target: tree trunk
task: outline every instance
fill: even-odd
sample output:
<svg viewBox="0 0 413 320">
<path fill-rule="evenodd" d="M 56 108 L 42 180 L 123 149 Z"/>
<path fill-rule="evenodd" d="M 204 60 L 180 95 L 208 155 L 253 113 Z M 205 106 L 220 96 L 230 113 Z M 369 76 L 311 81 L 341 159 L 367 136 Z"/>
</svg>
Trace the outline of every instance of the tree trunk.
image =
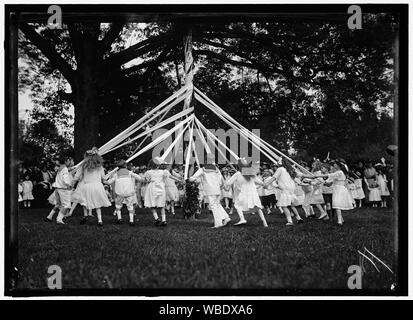
<svg viewBox="0 0 413 320">
<path fill-rule="evenodd" d="M 99 81 L 104 78 L 99 74 L 99 70 L 96 57 L 98 56 L 98 47 L 96 41 L 83 41 L 80 53 L 80 57 L 76 57 L 80 71 L 77 75 L 77 80 L 73 88 L 75 117 L 74 139 L 75 159 L 77 161 L 81 160 L 85 151 L 92 148 L 93 146 L 100 147 L 99 134 L 99 120 L 98 99 Z"/>
<path fill-rule="evenodd" d="M 75 100 L 74 105 L 75 115 L 74 140 L 75 160 L 77 162 L 83 159 L 83 153 L 94 146 L 100 147 L 97 144 L 99 128 L 99 117 L 96 106 L 97 98 L 97 93 L 90 80 L 85 79 L 84 86 L 78 89 L 79 90 L 75 95 Z"/>
</svg>

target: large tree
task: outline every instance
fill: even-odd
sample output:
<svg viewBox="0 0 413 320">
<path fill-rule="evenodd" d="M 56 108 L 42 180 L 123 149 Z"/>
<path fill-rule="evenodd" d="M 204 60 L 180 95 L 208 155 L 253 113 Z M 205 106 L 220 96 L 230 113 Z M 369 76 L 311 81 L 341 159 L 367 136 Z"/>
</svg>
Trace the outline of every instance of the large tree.
<svg viewBox="0 0 413 320">
<path fill-rule="evenodd" d="M 275 129 L 281 136 L 271 136 L 271 132 L 265 133 L 269 141 L 281 143 L 283 148 L 294 146 L 301 148 L 311 148 L 311 134 L 318 131 L 314 124 L 319 125 L 332 101 L 343 111 L 359 112 L 358 116 L 364 119 L 377 119 L 377 105 L 387 106 L 392 94 L 392 46 L 394 17 L 390 15 L 366 15 L 362 30 L 348 30 L 346 23 L 329 22 L 307 18 L 278 18 L 268 22 L 213 23 L 199 21 L 188 24 L 176 23 L 148 23 L 147 32 L 136 44 L 127 47 L 127 40 L 135 26 L 121 21 L 112 23 L 109 28 L 100 21 L 84 23 L 68 23 L 62 31 L 50 30 L 38 25 L 21 23 L 20 27 L 25 37 L 48 59 L 50 69 L 58 69 L 71 86 L 71 93 L 60 95 L 75 106 L 75 148 L 79 156 L 85 149 L 102 142 L 134 120 L 129 109 L 120 110 L 117 103 L 134 106 L 143 114 L 144 108 L 161 100 L 169 94 L 176 84 L 167 80 L 175 67 L 182 63 L 182 38 L 188 27 L 192 29 L 196 62 L 201 68 L 194 82 L 225 107 L 230 101 L 216 91 L 216 83 L 232 89 L 233 76 L 224 77 L 225 73 L 244 72 L 250 80 L 253 73 L 257 85 L 240 86 L 232 94 L 241 100 L 231 102 L 235 117 L 245 124 L 258 126 L 275 115 Z M 151 94 L 144 99 L 135 100 L 145 89 L 148 79 L 161 83 L 158 91 L 152 87 L 155 97 Z M 207 80 L 202 75 L 203 65 L 216 71 Z M 125 64 L 139 57 L 141 63 L 125 68 Z M 25 46 L 25 52 L 31 53 L 34 46 Z M 308 134 L 304 136 L 300 126 L 306 128 Z M 250 121 L 254 109 L 254 122 Z M 105 126 L 99 125 L 100 121 L 105 121 Z M 245 108 L 237 113 L 237 107 Z"/>
<path fill-rule="evenodd" d="M 140 89 L 145 78 L 150 76 L 156 64 L 147 63 L 139 66 L 134 66 L 132 70 L 125 70 L 122 66 L 134 59 L 145 56 L 149 53 L 157 54 L 166 45 L 170 48 L 169 40 L 173 42 L 174 36 L 172 32 L 167 32 L 147 38 L 123 50 L 119 50 L 126 45 L 124 40 L 118 39 L 125 27 L 125 22 L 112 23 L 109 29 L 102 27 L 100 22 L 69 23 L 61 30 L 51 30 L 40 25 L 33 25 L 23 22 L 18 25 L 24 35 L 20 47 L 30 58 L 44 61 L 43 57 L 36 57 L 39 49 L 47 61 L 45 72 L 57 69 L 70 86 L 69 92 L 61 90 L 61 98 L 73 104 L 75 116 L 74 135 L 75 150 L 78 158 L 87 149 L 102 142 L 101 135 L 100 117 L 105 106 L 108 102 L 113 100 L 113 92 L 129 86 L 125 86 L 125 82 L 133 83 L 136 91 Z M 108 108 L 113 112 L 116 107 L 116 104 Z M 114 124 L 115 129 L 125 126 Z M 142 69 L 146 71 L 142 73 L 136 72 Z M 129 96 L 133 96 L 133 92 L 128 92 Z"/>
</svg>

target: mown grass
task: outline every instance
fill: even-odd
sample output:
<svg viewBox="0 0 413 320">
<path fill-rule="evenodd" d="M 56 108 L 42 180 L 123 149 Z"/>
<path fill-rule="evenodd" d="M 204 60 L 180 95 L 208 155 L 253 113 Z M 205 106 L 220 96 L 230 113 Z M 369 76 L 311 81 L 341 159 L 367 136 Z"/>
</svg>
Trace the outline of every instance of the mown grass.
<svg viewBox="0 0 413 320">
<path fill-rule="evenodd" d="M 62 268 L 63 288 L 207 288 L 340 289 L 347 289 L 348 271 L 350 265 L 359 264 L 358 250 L 363 251 L 364 246 L 393 268 L 394 264 L 394 240 L 393 213 L 391 209 L 362 208 L 344 214 L 346 224 L 341 227 L 331 222 L 310 220 L 303 224 L 287 228 L 283 217 L 277 213 L 267 216 L 269 228 L 262 228 L 257 216 L 247 215 L 248 225 L 241 227 L 230 226 L 219 230 L 212 229 L 212 215 L 205 212 L 196 220 L 184 220 L 180 211 L 174 216 L 168 215 L 168 226 L 164 228 L 155 227 L 150 212 L 144 209 L 137 210 L 138 223 L 135 227 L 114 224 L 113 208 L 104 210 L 104 228 L 97 228 L 95 217 L 87 225 L 79 225 L 80 213 L 78 208 L 65 226 L 42 222 L 48 209 L 19 210 L 19 288 L 47 289 L 47 268 L 51 265 L 58 265 Z M 363 289 L 388 290 L 393 280 L 391 273 L 380 267 L 380 273 L 367 263 L 363 281 Z M 127 215 L 125 211 L 123 220 L 127 221 Z M 238 219 L 232 215 L 233 221 Z"/>
</svg>

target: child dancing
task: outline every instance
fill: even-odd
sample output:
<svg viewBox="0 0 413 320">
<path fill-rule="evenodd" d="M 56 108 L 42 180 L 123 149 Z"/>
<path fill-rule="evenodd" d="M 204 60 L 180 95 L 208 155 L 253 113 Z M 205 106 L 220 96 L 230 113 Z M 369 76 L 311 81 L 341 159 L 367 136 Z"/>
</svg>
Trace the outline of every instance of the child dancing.
<svg viewBox="0 0 413 320">
<path fill-rule="evenodd" d="M 106 180 L 105 183 L 110 185 L 115 181 L 115 204 L 117 220 L 117 224 L 122 224 L 121 210 L 124 203 L 128 209 L 129 215 L 129 225 L 134 227 L 134 214 L 135 212 L 134 207 L 136 194 L 135 193 L 135 180 L 141 181 L 145 180 L 140 176 L 127 169 L 127 162 L 123 159 L 118 162 L 119 169 L 111 178 Z"/>
</svg>

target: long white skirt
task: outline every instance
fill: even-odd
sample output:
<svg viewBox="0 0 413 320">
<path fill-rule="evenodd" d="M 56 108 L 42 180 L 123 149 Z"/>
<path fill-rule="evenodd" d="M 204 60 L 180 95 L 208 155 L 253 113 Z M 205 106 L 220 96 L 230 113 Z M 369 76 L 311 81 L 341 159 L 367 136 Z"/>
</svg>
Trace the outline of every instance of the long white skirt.
<svg viewBox="0 0 413 320">
<path fill-rule="evenodd" d="M 111 203 L 108 198 L 105 191 L 103 184 L 100 182 L 94 182 L 90 183 L 83 184 L 80 188 L 79 192 L 80 191 L 84 200 L 84 204 L 87 209 L 95 209 L 103 207 L 110 207 Z"/>
<path fill-rule="evenodd" d="M 297 195 L 298 194 L 294 194 L 294 197 L 291 203 L 292 206 L 298 206 L 303 205 L 305 198 L 305 194 L 304 193 Z"/>
<path fill-rule="evenodd" d="M 382 201 L 381 197 L 380 190 L 379 188 L 371 188 L 369 191 L 369 201 L 371 202 L 375 202 Z"/>
<path fill-rule="evenodd" d="M 332 205 L 333 209 L 348 210 L 354 209 L 353 208 L 353 199 L 350 193 L 350 192 L 345 186 L 341 185 L 334 185 L 333 188 L 332 201 Z"/>
<path fill-rule="evenodd" d="M 151 208 L 156 207 L 161 208 L 165 207 L 166 199 L 166 188 L 164 188 L 162 192 L 154 192 L 154 183 L 150 182 L 147 186 L 145 191 L 144 202 L 144 206 L 148 208 Z"/>
<path fill-rule="evenodd" d="M 82 193 L 81 189 L 84 184 L 84 182 L 83 181 L 79 181 L 76 188 L 72 194 L 71 197 L 71 202 L 73 203 L 77 203 L 81 205 L 85 205 L 85 201 L 86 202 Z"/>
<path fill-rule="evenodd" d="M 234 208 L 237 210 L 245 211 L 249 211 L 253 209 L 262 208 L 262 204 L 255 187 L 254 185 L 254 188 L 244 188 L 236 195 L 235 191 L 234 194 Z"/>
<path fill-rule="evenodd" d="M 166 189 L 166 200 L 167 202 L 171 201 L 175 201 L 175 202 L 179 200 L 179 191 L 175 184 L 171 186 L 167 186 Z"/>
<path fill-rule="evenodd" d="M 295 198 L 295 197 L 294 193 L 288 190 L 282 189 L 280 189 L 279 195 L 277 199 L 277 206 L 280 207 L 286 207 L 291 206 L 292 203 Z"/>
<path fill-rule="evenodd" d="M 365 198 L 365 194 L 362 188 L 360 187 L 361 188 L 357 188 L 354 190 L 353 197 L 355 199 L 363 199 Z"/>
</svg>

